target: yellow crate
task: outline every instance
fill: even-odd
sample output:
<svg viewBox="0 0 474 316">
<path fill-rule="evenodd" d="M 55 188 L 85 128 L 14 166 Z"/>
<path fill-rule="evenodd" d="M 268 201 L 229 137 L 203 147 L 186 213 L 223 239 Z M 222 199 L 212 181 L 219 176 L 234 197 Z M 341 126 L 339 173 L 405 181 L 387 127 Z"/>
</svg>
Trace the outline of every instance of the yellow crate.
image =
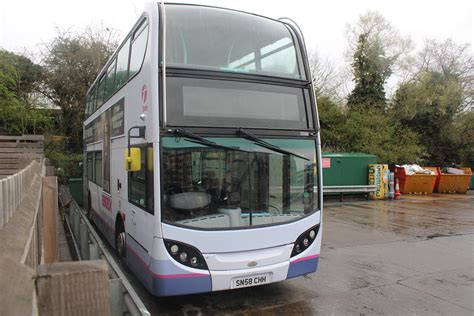
<svg viewBox="0 0 474 316">
<path fill-rule="evenodd" d="M 388 197 L 389 190 L 388 187 L 388 165 L 384 164 L 369 164 L 369 185 L 376 185 L 376 191 L 369 195 L 374 199 L 384 199 Z"/>
</svg>

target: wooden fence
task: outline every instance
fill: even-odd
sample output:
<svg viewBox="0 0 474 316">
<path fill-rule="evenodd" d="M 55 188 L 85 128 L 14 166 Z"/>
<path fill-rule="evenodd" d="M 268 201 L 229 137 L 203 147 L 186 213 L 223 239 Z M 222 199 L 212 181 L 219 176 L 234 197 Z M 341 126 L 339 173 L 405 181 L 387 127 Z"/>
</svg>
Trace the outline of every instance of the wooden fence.
<svg viewBox="0 0 474 316">
<path fill-rule="evenodd" d="M 34 160 L 24 169 L 0 181 L 0 206 L 2 225 L 0 232 L 0 315 L 37 315 L 41 316 L 68 315 L 110 315 L 111 301 L 109 294 L 108 267 L 104 260 L 74 262 L 59 262 L 58 233 L 61 224 L 58 206 L 58 184 L 56 176 L 47 176 L 47 169 L 44 165 L 44 159 L 40 162 Z"/>
<path fill-rule="evenodd" d="M 41 263 L 44 250 L 42 234 L 43 229 L 42 208 L 43 164 L 33 160 L 27 167 L 16 174 L 0 181 L 0 217 L 3 222 L 3 226 L 0 230 L 0 284 L 0 315 L 28 315 L 35 314 L 36 306 L 34 299 L 34 279 L 36 267 Z"/>
<path fill-rule="evenodd" d="M 23 169 L 30 164 L 31 161 L 36 160 L 38 163 L 43 158 L 44 146 L 44 135 L 21 135 L 17 136 L 5 135 L 0 135 L 0 179 L 16 173 Z"/>
</svg>

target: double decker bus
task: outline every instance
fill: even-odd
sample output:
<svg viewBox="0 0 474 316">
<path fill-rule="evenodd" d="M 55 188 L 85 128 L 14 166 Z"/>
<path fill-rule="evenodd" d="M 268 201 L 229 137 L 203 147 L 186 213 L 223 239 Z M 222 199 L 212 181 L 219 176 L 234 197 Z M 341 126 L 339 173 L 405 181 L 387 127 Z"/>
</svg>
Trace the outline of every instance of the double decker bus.
<svg viewBox="0 0 474 316">
<path fill-rule="evenodd" d="M 128 267 L 151 293 L 157 296 L 165 296 L 225 290 L 272 283 L 314 272 L 317 268 L 321 245 L 322 196 L 321 163 L 319 126 L 313 86 L 302 34 L 291 20 L 276 20 L 249 13 L 208 6 L 156 3 L 149 6 L 109 60 L 87 93 L 84 128 L 85 198 L 88 215 Z"/>
</svg>

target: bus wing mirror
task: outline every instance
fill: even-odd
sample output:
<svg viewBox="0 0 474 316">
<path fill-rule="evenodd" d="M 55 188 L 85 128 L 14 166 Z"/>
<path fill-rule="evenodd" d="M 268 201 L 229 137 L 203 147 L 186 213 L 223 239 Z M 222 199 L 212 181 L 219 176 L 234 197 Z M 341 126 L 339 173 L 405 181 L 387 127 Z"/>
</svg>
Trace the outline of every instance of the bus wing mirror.
<svg viewBox="0 0 474 316">
<path fill-rule="evenodd" d="M 130 147 L 132 148 L 127 148 L 125 151 L 125 169 L 128 171 L 140 171 L 141 167 L 141 152 L 140 148 L 134 147 Z"/>
<path fill-rule="evenodd" d="M 146 127 L 145 126 L 141 126 L 139 127 L 138 128 L 138 136 L 136 137 L 141 138 L 145 138 L 145 131 Z"/>
</svg>

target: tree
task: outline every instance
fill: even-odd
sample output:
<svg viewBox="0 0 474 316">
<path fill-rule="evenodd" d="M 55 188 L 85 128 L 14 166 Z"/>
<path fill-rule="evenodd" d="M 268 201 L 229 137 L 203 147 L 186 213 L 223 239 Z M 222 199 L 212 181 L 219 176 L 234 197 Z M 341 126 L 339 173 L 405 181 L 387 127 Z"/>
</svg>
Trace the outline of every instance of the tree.
<svg viewBox="0 0 474 316">
<path fill-rule="evenodd" d="M 309 53 L 309 64 L 313 81 L 315 88 L 317 97 L 328 97 L 334 100 L 342 101 L 342 89 L 344 85 L 345 78 L 328 59 L 321 59 L 317 52 L 315 51 Z"/>
<path fill-rule="evenodd" d="M 369 43 L 366 34 L 359 35 L 359 41 L 357 49 L 354 54 L 354 60 L 352 64 L 355 86 L 348 98 L 348 104 L 351 109 L 368 109 L 375 108 L 380 110 L 384 110 L 386 102 L 384 86 L 385 82 L 391 74 L 391 70 L 386 63 L 381 62 L 381 57 L 384 53 L 379 46 Z"/>
<path fill-rule="evenodd" d="M 94 28 L 88 28 L 77 33 L 72 33 L 58 30 L 58 35 L 50 42 L 43 45 L 42 54 L 42 60 L 45 70 L 45 86 L 43 93 L 57 106 L 61 109 L 60 127 L 62 134 L 69 137 L 68 149 L 77 152 L 82 151 L 82 127 L 84 116 L 84 108 L 86 92 L 112 53 L 117 44 L 116 34 L 102 26 Z"/>
<path fill-rule="evenodd" d="M 463 88 L 459 81 L 455 76 L 434 71 L 423 71 L 409 82 L 401 84 L 397 90 L 394 97 L 392 111 L 394 117 L 406 128 L 416 131 L 421 137 L 422 143 L 426 146 L 428 153 L 428 160 L 431 164 L 440 165 L 450 164 L 460 159 L 457 156 L 457 147 L 454 135 L 454 121 L 459 112 L 462 107 L 463 93 Z"/>
<path fill-rule="evenodd" d="M 394 27 L 377 12 L 370 11 L 365 14 L 360 16 L 358 22 L 354 25 L 348 25 L 347 29 L 347 33 L 349 44 L 348 54 L 352 57 L 351 65 L 354 78 L 355 87 L 348 97 L 348 104 L 350 109 L 369 109 L 373 108 L 383 110 L 386 104 L 384 85 L 387 80 L 394 72 L 402 57 L 411 48 L 411 43 L 409 39 L 402 37 Z"/>
<path fill-rule="evenodd" d="M 378 11 L 368 11 L 364 14 L 359 16 L 358 21 L 354 24 L 348 24 L 346 27 L 346 36 L 348 40 L 348 49 L 346 52 L 346 58 L 351 61 L 353 56 L 359 45 L 360 35 L 365 35 L 367 42 L 371 45 L 377 46 L 377 49 L 384 52 L 383 57 L 380 61 L 386 68 L 390 68 L 395 73 L 405 66 L 405 59 L 409 57 L 408 54 L 412 48 L 412 43 L 410 38 L 402 36 L 397 29 L 392 26 Z"/>
<path fill-rule="evenodd" d="M 321 129 L 321 134 L 322 150 L 328 152 L 361 152 L 373 154 L 379 157 L 381 162 L 388 163 L 398 163 L 402 162 L 411 163 L 420 163 L 426 158 L 425 147 L 421 144 L 419 135 L 414 131 L 409 128 L 404 126 L 396 120 L 390 115 L 383 113 L 376 109 L 344 111 L 342 106 L 336 103 L 327 97 L 318 97 L 318 106 Z"/>
<path fill-rule="evenodd" d="M 10 52 L 4 50 L 0 50 L 0 131 L 11 133 L 27 134 L 30 133 L 43 133 L 50 128 L 50 119 L 49 114 L 35 108 L 36 104 L 32 100 L 31 96 L 37 91 L 37 88 L 41 81 L 41 74 L 42 70 L 40 66 L 34 63 L 26 57 Z"/>
<path fill-rule="evenodd" d="M 41 66 L 34 63 L 27 57 L 3 50 L 0 50 L 0 68 L 5 72 L 9 72 L 13 80 L 13 85 L 10 87 L 12 92 L 23 101 L 28 104 L 29 102 L 29 96 L 33 93 L 38 91 L 38 86 L 41 82 L 42 72 Z"/>
<path fill-rule="evenodd" d="M 457 150 L 456 150 L 458 157 L 458 163 L 462 165 L 474 167 L 474 111 L 463 113 L 456 118 L 454 124 L 454 139 L 457 145 Z"/>
<path fill-rule="evenodd" d="M 343 147 L 341 145 L 342 137 L 341 132 L 341 128 L 345 122 L 345 116 L 343 112 L 342 107 L 333 101 L 327 96 L 319 96 L 317 99 L 319 119 L 320 119 L 321 135 L 321 142 L 322 150 L 326 152 L 335 152 L 343 150 Z"/>
<path fill-rule="evenodd" d="M 460 110 L 470 109 L 474 104 L 474 58 L 469 44 L 457 44 L 452 39 L 448 39 L 441 41 L 431 39 L 425 41 L 425 45 L 418 54 L 413 66 L 410 79 L 416 79 L 421 74 L 425 72 L 434 71 L 442 74 L 447 77 L 452 77 L 460 82 L 462 89 L 462 100 Z"/>
<path fill-rule="evenodd" d="M 398 163 L 402 162 L 413 163 L 420 163 L 424 157 L 424 147 L 420 144 L 418 134 L 409 129 L 404 127 L 389 116 L 380 112 L 376 109 L 369 109 L 365 111 L 350 111 L 345 122 L 341 128 L 340 145 L 346 151 L 353 151 L 373 154 L 378 156 L 381 162 L 388 163 Z"/>
<path fill-rule="evenodd" d="M 427 149 L 429 163 L 435 165 L 468 164 L 472 166 L 474 141 L 473 130 L 473 116 L 465 111 L 473 106 L 474 94 L 474 59 L 469 44 L 458 44 L 449 38 L 443 41 L 427 40 L 424 46 L 417 55 L 413 65 L 409 79 L 400 84 L 394 96 L 391 113 L 404 125 L 418 132 L 421 136 L 421 141 Z"/>
</svg>

